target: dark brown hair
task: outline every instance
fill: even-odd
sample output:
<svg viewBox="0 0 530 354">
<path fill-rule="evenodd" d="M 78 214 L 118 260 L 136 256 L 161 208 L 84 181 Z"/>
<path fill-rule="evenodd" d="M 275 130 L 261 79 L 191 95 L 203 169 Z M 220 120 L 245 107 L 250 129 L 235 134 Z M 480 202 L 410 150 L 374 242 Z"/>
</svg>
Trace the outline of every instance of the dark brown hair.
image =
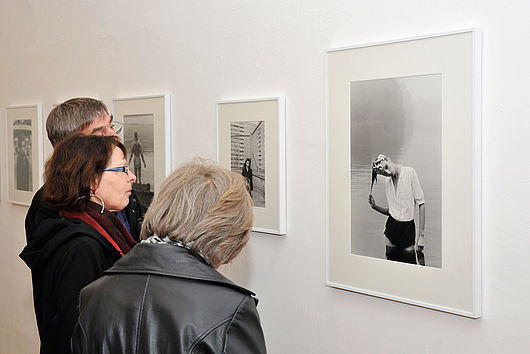
<svg viewBox="0 0 530 354">
<path fill-rule="evenodd" d="M 61 141 L 71 134 L 82 130 L 89 126 L 96 117 L 103 118 L 108 112 L 106 105 L 102 102 L 96 99 L 84 97 L 79 97 L 70 99 L 54 107 L 49 114 L 46 122 L 46 126 L 48 137 L 53 146 L 57 145 Z"/>
<path fill-rule="evenodd" d="M 45 179 L 43 200 L 54 208 L 81 211 L 85 209 L 91 193 L 91 186 L 97 185 L 115 147 L 120 148 L 126 157 L 126 147 L 114 136 L 90 136 L 79 133 L 75 133 L 61 142 L 56 146 L 50 159 L 46 162 L 44 178 Z"/>
</svg>

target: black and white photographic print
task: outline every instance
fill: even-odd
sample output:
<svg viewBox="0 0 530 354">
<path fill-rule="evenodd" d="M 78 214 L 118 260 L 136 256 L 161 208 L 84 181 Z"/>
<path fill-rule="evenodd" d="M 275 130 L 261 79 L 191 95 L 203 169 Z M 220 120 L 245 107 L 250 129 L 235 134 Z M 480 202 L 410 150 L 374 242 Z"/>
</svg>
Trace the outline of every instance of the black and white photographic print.
<svg viewBox="0 0 530 354">
<path fill-rule="evenodd" d="M 285 99 L 281 97 L 227 101 L 217 103 L 217 154 L 219 165 L 241 175 L 246 179 L 249 193 L 253 201 L 254 222 L 253 231 L 276 235 L 283 235 L 286 231 L 285 149 Z"/>
<path fill-rule="evenodd" d="M 162 182 L 171 171 L 171 138 L 170 99 L 169 95 L 155 95 L 138 97 L 113 99 L 113 114 L 115 124 L 123 126 L 120 136 L 127 150 L 127 163 L 130 170 L 136 175 L 136 180 L 133 184 L 133 190 L 140 203 L 146 208 L 150 205 L 154 196 L 158 191 Z"/>
<path fill-rule="evenodd" d="M 476 318 L 481 316 L 481 179 L 480 34 L 476 29 L 366 44 L 329 50 L 326 57 L 327 187 L 326 286 Z"/>
<path fill-rule="evenodd" d="M 235 122 L 230 122 L 230 144 L 231 148 L 230 167 L 232 171 L 240 173 L 246 178 L 249 192 L 254 202 L 254 206 L 264 208 L 265 205 L 265 126 L 264 121 L 237 121 Z"/>
<path fill-rule="evenodd" d="M 6 109 L 6 119 L 7 167 L 8 201 L 12 203 L 29 206 L 34 193 L 39 187 L 41 183 L 43 168 L 43 149 L 42 145 L 43 135 L 43 129 L 41 128 L 42 118 L 42 105 L 38 104 L 31 106 L 10 107 Z"/>
<path fill-rule="evenodd" d="M 143 205 L 149 207 L 154 195 L 154 130 L 153 126 L 154 120 L 153 114 L 147 115 L 124 115 L 124 124 L 123 141 L 127 151 L 127 160 L 130 170 L 136 175 L 136 180 L 133 184 L 133 189 Z"/>
<path fill-rule="evenodd" d="M 441 215 L 441 92 L 442 78 L 440 74 L 414 76 L 350 82 L 351 200 L 351 253 L 407 263 L 442 268 Z"/>
<path fill-rule="evenodd" d="M 18 119 L 13 122 L 13 159 L 15 164 L 14 168 L 15 190 L 33 192 L 32 163 L 31 165 L 32 157 L 32 123 L 31 119 Z"/>
</svg>

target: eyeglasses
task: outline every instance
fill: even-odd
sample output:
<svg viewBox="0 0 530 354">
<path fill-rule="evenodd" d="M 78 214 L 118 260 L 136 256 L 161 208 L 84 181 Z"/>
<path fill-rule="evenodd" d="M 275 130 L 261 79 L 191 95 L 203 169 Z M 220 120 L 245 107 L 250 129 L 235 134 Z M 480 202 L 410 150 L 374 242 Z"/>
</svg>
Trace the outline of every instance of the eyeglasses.
<svg viewBox="0 0 530 354">
<path fill-rule="evenodd" d="M 127 165 L 121 167 L 109 168 L 103 169 L 103 171 L 121 172 L 128 174 L 129 170 L 129 166 Z"/>
<path fill-rule="evenodd" d="M 113 133 L 117 135 L 120 134 L 124 127 L 122 123 L 120 122 L 113 121 L 111 127 L 111 129 L 115 132 Z"/>
</svg>

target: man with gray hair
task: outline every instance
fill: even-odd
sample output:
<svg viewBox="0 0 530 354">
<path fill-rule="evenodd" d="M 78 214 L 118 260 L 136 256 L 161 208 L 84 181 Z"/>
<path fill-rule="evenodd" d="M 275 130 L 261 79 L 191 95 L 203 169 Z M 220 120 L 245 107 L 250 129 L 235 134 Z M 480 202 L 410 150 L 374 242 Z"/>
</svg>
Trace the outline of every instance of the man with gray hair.
<svg viewBox="0 0 530 354">
<path fill-rule="evenodd" d="M 113 118 L 108 113 L 107 108 L 103 102 L 90 98 L 73 98 L 53 108 L 47 118 L 46 127 L 49 139 L 54 147 L 73 133 L 80 132 L 88 135 L 116 136 L 116 131 L 113 124 Z M 47 228 L 60 218 L 58 210 L 49 206 L 42 198 L 44 193 L 44 186 L 35 193 L 25 219 L 26 241 L 34 253 L 38 253 L 38 257 L 44 257 L 43 245 L 51 244 L 49 235 L 55 235 L 53 232 L 44 236 L 38 234 L 38 229 L 45 224 Z M 134 239 L 138 241 L 145 208 L 142 206 L 132 190 L 128 205 L 124 210 L 118 211 L 116 215 Z M 45 318 L 42 299 L 44 298 L 43 290 L 38 287 L 33 287 L 33 296 L 37 325 L 41 336 L 45 326 Z M 32 270 L 32 278 L 33 284 L 39 284 L 40 270 Z M 46 353 L 47 349 L 43 351 L 41 346 L 41 353 Z M 59 327 L 63 326 L 58 322 Z"/>
<path fill-rule="evenodd" d="M 113 122 L 113 117 L 108 112 L 106 105 L 101 101 L 96 99 L 83 97 L 79 97 L 70 99 L 54 107 L 48 116 L 46 123 L 46 128 L 49 140 L 54 147 L 69 135 L 75 132 L 81 132 L 87 135 L 94 135 L 113 136 L 117 134 Z M 37 225 L 48 218 L 58 218 L 58 211 L 51 208 L 42 201 L 42 188 L 36 192 L 25 219 L 26 239 L 28 243 L 32 241 L 33 237 L 33 233 Z M 134 239 L 138 241 L 141 227 L 141 223 L 146 210 L 140 203 L 133 190 L 128 203 L 128 207 L 116 214 Z"/>
</svg>

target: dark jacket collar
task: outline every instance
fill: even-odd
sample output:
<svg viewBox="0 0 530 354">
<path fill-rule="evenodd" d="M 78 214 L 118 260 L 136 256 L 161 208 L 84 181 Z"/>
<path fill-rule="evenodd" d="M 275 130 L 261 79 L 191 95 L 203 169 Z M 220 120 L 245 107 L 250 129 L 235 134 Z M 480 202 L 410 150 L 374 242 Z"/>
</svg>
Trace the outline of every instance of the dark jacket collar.
<svg viewBox="0 0 530 354">
<path fill-rule="evenodd" d="M 233 288 L 249 295 L 254 296 L 255 294 L 249 290 L 237 285 L 225 277 L 220 273 L 196 257 L 186 249 L 169 244 L 163 243 L 140 243 L 133 248 L 128 254 L 117 262 L 109 269 L 104 274 L 132 273 L 139 274 L 151 274 L 205 281 Z"/>
<path fill-rule="evenodd" d="M 66 218 L 48 218 L 41 222 L 33 234 L 32 239 L 24 248 L 19 257 L 26 263 L 30 269 L 35 270 L 42 269 L 44 265 L 55 252 L 58 249 L 68 242 L 73 242 L 79 237 L 89 237 L 99 242 L 103 248 L 112 252 L 116 252 L 111 244 L 97 231 L 92 227 L 83 221 L 78 219 L 67 219 Z"/>
<path fill-rule="evenodd" d="M 41 223 L 48 219 L 55 219 L 59 218 L 59 214 L 58 210 L 52 208 L 46 203 L 42 200 L 42 198 L 44 191 L 44 187 L 41 187 L 35 194 L 33 198 L 29 209 L 26 215 L 25 222 L 26 240 L 28 244 L 34 240 L 34 234 Z"/>
</svg>

